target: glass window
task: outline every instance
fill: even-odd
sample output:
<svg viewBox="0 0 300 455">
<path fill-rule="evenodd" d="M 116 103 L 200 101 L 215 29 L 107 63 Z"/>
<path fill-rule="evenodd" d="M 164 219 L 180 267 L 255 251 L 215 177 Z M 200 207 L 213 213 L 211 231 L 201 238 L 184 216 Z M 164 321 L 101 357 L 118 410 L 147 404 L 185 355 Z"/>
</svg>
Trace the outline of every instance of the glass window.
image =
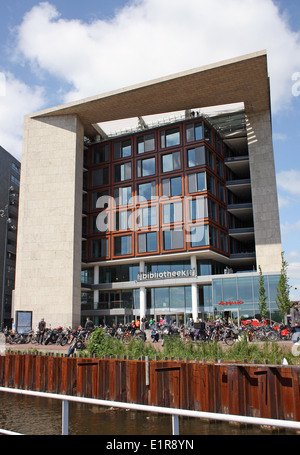
<svg viewBox="0 0 300 455">
<path fill-rule="evenodd" d="M 144 233 L 138 234 L 138 253 L 154 252 L 158 250 L 157 243 L 157 232 L 147 232 L 149 233 Z"/>
<path fill-rule="evenodd" d="M 176 287 L 170 287 L 170 310 L 184 309 L 185 305 L 184 306 L 185 298 L 185 290 L 183 286 L 178 286 Z"/>
<path fill-rule="evenodd" d="M 182 182 L 181 177 L 172 177 L 174 178 L 163 179 L 161 184 L 162 186 L 162 197 L 170 197 L 182 195 Z"/>
<path fill-rule="evenodd" d="M 244 304 L 254 304 L 253 287 L 252 277 L 243 277 L 241 278 L 237 278 L 238 292 L 238 298 L 239 300 L 244 302 Z"/>
<path fill-rule="evenodd" d="M 134 309 L 140 309 L 140 290 L 138 289 L 134 289 L 133 292 L 134 305 Z"/>
<path fill-rule="evenodd" d="M 207 198 L 201 197 L 197 198 L 194 198 L 189 201 L 189 216 L 190 220 L 202 219 L 207 218 Z"/>
<path fill-rule="evenodd" d="M 152 175 L 154 175 L 156 172 L 155 157 L 150 158 L 137 161 L 137 177 L 144 177 Z"/>
<path fill-rule="evenodd" d="M 224 188 L 223 182 L 222 184 L 219 180 L 217 183 L 218 192 L 218 196 L 219 200 L 225 203 L 226 203 L 225 190 L 225 186 Z"/>
<path fill-rule="evenodd" d="M 222 282 L 224 280 L 220 279 L 214 279 L 212 283 L 213 297 L 213 302 L 216 306 L 219 303 L 223 301 Z"/>
<path fill-rule="evenodd" d="M 132 253 L 132 238 L 131 234 L 126 236 L 120 236 L 114 237 L 114 255 L 117 256 L 128 255 Z"/>
<path fill-rule="evenodd" d="M 254 302 L 257 306 L 259 302 L 259 277 L 253 277 L 253 286 Z M 266 292 L 267 298 L 267 302 L 269 302 L 268 287 L 268 283 L 266 277 L 264 277 L 264 285 Z"/>
<path fill-rule="evenodd" d="M 209 244 L 208 239 L 208 225 L 203 225 L 199 226 L 191 226 L 190 229 L 190 243 L 191 247 L 198 247 L 205 246 Z"/>
<path fill-rule="evenodd" d="M 223 300 L 224 302 L 229 301 L 236 301 L 238 300 L 237 291 L 237 285 L 236 278 L 231 278 L 227 279 L 223 279 L 222 281 L 223 285 Z"/>
<path fill-rule="evenodd" d="M 222 141 L 220 137 L 216 134 L 215 137 L 215 145 L 216 143 L 215 147 L 217 152 L 222 155 L 223 153 Z"/>
<path fill-rule="evenodd" d="M 181 169 L 181 153 L 182 152 L 178 151 L 165 155 L 162 156 L 162 172 L 170 172 Z"/>
<path fill-rule="evenodd" d="M 21 185 L 20 184 L 20 180 L 18 178 L 11 174 L 11 183 L 17 186 Z"/>
<path fill-rule="evenodd" d="M 155 206 L 148 206 L 146 207 L 138 208 L 137 213 L 137 220 L 136 220 L 138 228 L 150 226 L 153 226 L 157 224 L 157 207 Z"/>
<path fill-rule="evenodd" d="M 184 232 L 182 229 L 174 230 L 163 231 L 163 242 L 164 250 L 171 250 L 180 249 L 184 248 Z"/>
<path fill-rule="evenodd" d="M 114 159 L 123 158 L 125 158 L 131 156 L 131 139 L 127 139 L 129 140 L 118 141 L 114 143 Z"/>
<path fill-rule="evenodd" d="M 92 171 L 92 186 L 95 187 L 96 187 L 109 184 L 109 168 L 107 167 L 102 168 L 96 169 Z"/>
<path fill-rule="evenodd" d="M 211 144 L 213 143 L 213 134 L 211 128 L 204 122 L 203 126 L 204 128 L 204 139 Z"/>
<path fill-rule="evenodd" d="M 126 162 L 128 163 L 125 163 L 117 165 L 114 166 L 114 180 L 115 182 L 119 182 L 127 180 L 130 180 L 132 177 L 132 168 L 131 170 L 132 163 L 130 162 Z"/>
<path fill-rule="evenodd" d="M 197 265 L 198 275 L 203 276 L 207 275 L 211 275 L 212 273 L 212 266 L 210 262 L 206 261 L 197 261 Z"/>
<path fill-rule="evenodd" d="M 141 184 L 138 185 L 138 200 L 139 202 L 148 201 L 152 199 L 155 199 L 156 195 L 156 183 L 155 181 L 153 182 L 149 182 Z"/>
<path fill-rule="evenodd" d="M 219 248 L 219 244 L 218 231 L 217 229 L 211 226 L 209 228 L 209 242 L 210 246 L 217 248 Z"/>
<path fill-rule="evenodd" d="M 205 191 L 206 189 L 206 173 L 204 172 L 199 172 L 201 173 L 189 174 L 188 177 L 188 192 L 191 193 Z"/>
<path fill-rule="evenodd" d="M 114 229 L 115 231 L 132 229 L 132 210 L 125 210 L 121 211 L 113 212 L 114 220 Z"/>
<path fill-rule="evenodd" d="M 197 166 L 204 165 L 206 164 L 205 157 L 205 148 L 204 146 L 200 146 L 192 149 L 188 149 L 187 151 L 188 159 L 188 168 Z"/>
<path fill-rule="evenodd" d="M 161 132 L 161 148 L 176 146 L 180 144 L 180 129 L 181 128 L 177 127 L 172 129 L 166 130 Z"/>
<path fill-rule="evenodd" d="M 93 164 L 99 164 L 105 162 L 107 162 L 109 159 L 109 144 L 107 143 L 105 144 L 101 144 L 94 146 L 93 151 Z"/>
<path fill-rule="evenodd" d="M 186 312 L 192 312 L 192 299 L 191 286 L 185 286 L 185 306 Z"/>
<path fill-rule="evenodd" d="M 217 207 L 216 203 L 209 198 L 208 199 L 208 217 L 212 220 L 216 222 L 218 221 L 217 211 Z"/>
<path fill-rule="evenodd" d="M 91 245 L 91 257 L 93 258 L 106 257 L 108 256 L 108 238 L 100 238 L 102 239 L 98 239 L 92 240 Z"/>
<path fill-rule="evenodd" d="M 216 159 L 216 167 L 217 173 L 223 180 L 224 178 L 224 164 L 217 156 Z"/>
<path fill-rule="evenodd" d="M 280 276 L 275 276 L 277 275 L 273 276 L 269 276 L 265 277 L 265 284 L 266 294 L 267 292 L 269 296 L 269 300 L 271 304 L 276 302 L 277 288 Z M 268 282 L 268 288 L 266 284 L 266 283 Z"/>
<path fill-rule="evenodd" d="M 221 250 L 227 253 L 228 253 L 228 237 L 226 233 L 222 231 L 220 231 L 220 236 Z"/>
<path fill-rule="evenodd" d="M 132 203 L 132 187 L 130 186 L 128 186 L 126 187 L 115 188 L 114 191 L 114 197 L 115 205 L 117 206 L 124 205 L 128 205 Z"/>
<path fill-rule="evenodd" d="M 155 303 L 155 307 L 156 309 L 159 308 L 166 310 L 170 309 L 169 308 L 169 288 L 167 287 L 163 288 L 156 288 L 154 289 Z"/>
<path fill-rule="evenodd" d="M 162 209 L 163 207 L 163 223 L 166 224 L 180 222 L 184 219 L 183 218 L 182 201 L 172 203 L 168 204 L 163 204 Z"/>
<path fill-rule="evenodd" d="M 11 166 L 12 170 L 18 174 L 20 174 L 20 167 L 14 163 L 12 163 Z"/>
<path fill-rule="evenodd" d="M 109 229 L 109 216 L 107 212 L 108 211 L 103 211 L 99 214 L 94 216 L 92 216 L 91 223 L 91 234 L 97 234 L 100 232 L 107 232 Z"/>
<path fill-rule="evenodd" d="M 227 214 L 225 209 L 220 205 L 219 206 L 219 222 L 225 229 L 227 226 Z"/>
<path fill-rule="evenodd" d="M 99 191 L 92 193 L 92 210 L 101 209 L 107 208 L 109 205 L 110 199 L 108 190 L 103 190 L 105 191 Z"/>
<path fill-rule="evenodd" d="M 203 139 L 203 131 L 202 122 L 196 122 L 198 123 L 194 123 L 186 125 L 186 141 L 189 142 L 198 141 Z"/>
<path fill-rule="evenodd" d="M 138 154 L 146 153 L 147 152 L 154 151 L 155 149 L 155 133 L 151 133 L 143 136 L 138 137 L 137 142 L 137 146 Z"/>
<path fill-rule="evenodd" d="M 120 282 L 133 281 L 137 280 L 137 276 L 139 272 L 139 265 L 133 265 L 129 266 L 125 265 L 118 265 L 120 266 L 100 267 L 99 270 L 99 283 L 94 283 L 97 284 L 105 283 Z"/>
<path fill-rule="evenodd" d="M 206 165 L 212 169 L 213 170 L 215 169 L 214 154 L 210 149 L 206 148 L 205 147 L 206 159 Z"/>
<path fill-rule="evenodd" d="M 207 174 L 207 192 L 208 190 L 211 194 L 216 195 L 216 190 L 215 177 L 208 173 Z"/>
</svg>

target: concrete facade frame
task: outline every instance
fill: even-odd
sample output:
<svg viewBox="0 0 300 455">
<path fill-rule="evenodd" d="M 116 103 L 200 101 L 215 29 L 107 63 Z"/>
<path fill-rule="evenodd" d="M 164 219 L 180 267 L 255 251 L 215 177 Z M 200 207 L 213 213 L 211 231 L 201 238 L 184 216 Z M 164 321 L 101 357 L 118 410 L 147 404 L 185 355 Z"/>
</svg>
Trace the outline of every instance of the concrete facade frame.
<svg viewBox="0 0 300 455">
<path fill-rule="evenodd" d="M 247 133 L 249 150 L 257 262 L 262 268 L 263 272 L 280 271 L 281 261 L 281 243 L 271 128 L 270 95 L 266 51 L 255 53 L 195 69 L 38 112 L 25 116 L 21 178 L 15 296 L 15 311 L 33 311 L 33 325 L 43 316 L 52 327 L 56 325 L 74 326 L 80 323 L 82 190 L 83 149 L 84 135 L 92 139 L 98 134 L 96 124 L 102 122 L 162 113 L 243 102 L 248 120 Z"/>
</svg>

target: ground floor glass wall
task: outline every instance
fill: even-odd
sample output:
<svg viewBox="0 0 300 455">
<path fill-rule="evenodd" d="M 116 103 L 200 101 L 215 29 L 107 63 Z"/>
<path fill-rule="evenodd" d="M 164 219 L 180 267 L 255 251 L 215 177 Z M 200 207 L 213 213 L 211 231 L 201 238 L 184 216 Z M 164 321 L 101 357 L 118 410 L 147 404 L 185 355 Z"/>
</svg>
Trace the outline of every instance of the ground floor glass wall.
<svg viewBox="0 0 300 455">
<path fill-rule="evenodd" d="M 198 292 L 198 319 L 207 320 L 225 316 L 239 319 L 253 317 L 259 314 L 259 276 L 244 276 L 240 273 L 227 276 L 212 278 L 212 285 L 205 285 L 197 284 Z M 114 321 L 118 320 L 122 323 L 140 315 L 140 288 L 133 289 L 109 290 L 98 290 L 96 300 L 93 291 L 82 292 L 82 310 L 85 316 L 92 316 L 96 323 L 97 313 L 110 317 L 114 317 Z M 192 315 L 192 286 L 146 287 L 146 315 L 147 319 L 164 315 L 184 315 L 184 320 Z M 264 280 L 264 286 L 266 291 L 268 310 L 266 316 L 274 320 L 279 320 L 279 314 L 276 302 L 276 297 L 279 275 L 265 275 Z M 159 271 L 163 264 L 152 264 L 151 271 Z M 120 315 L 111 316 L 116 310 L 120 310 Z M 189 267 L 188 263 L 181 266 Z"/>
<path fill-rule="evenodd" d="M 259 276 L 246 276 L 236 275 L 231 277 L 213 279 L 212 290 L 212 302 L 215 314 L 233 311 L 235 314 L 239 314 L 239 318 L 253 317 L 259 314 Z M 279 279 L 279 275 L 266 275 L 264 278 L 264 285 L 266 293 L 268 309 L 267 314 L 268 317 L 274 320 L 278 320 L 278 308 L 276 302 L 277 287 Z"/>
</svg>

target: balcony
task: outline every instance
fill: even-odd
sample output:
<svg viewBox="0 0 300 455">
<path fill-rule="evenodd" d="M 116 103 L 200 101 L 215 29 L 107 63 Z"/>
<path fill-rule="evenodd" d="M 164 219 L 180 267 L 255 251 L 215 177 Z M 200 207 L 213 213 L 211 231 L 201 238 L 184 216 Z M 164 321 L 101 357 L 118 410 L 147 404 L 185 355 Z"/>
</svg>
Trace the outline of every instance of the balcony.
<svg viewBox="0 0 300 455">
<path fill-rule="evenodd" d="M 244 242 L 249 242 L 254 241 L 254 227 L 241 227 L 239 228 L 235 228 L 229 229 L 228 234 L 229 232 L 229 236 L 239 241 Z"/>
</svg>

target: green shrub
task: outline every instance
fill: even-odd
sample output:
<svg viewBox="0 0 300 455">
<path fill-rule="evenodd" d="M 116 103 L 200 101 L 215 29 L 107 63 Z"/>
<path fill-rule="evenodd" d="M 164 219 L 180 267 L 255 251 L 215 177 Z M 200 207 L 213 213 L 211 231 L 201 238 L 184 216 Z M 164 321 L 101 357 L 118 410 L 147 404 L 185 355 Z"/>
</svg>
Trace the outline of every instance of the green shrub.
<svg viewBox="0 0 300 455">
<path fill-rule="evenodd" d="M 243 362 L 245 359 L 248 363 L 252 363 L 255 359 L 258 363 L 262 363 L 266 360 L 269 364 L 282 363 L 283 359 L 286 358 L 289 364 L 299 364 L 299 358 L 293 356 L 290 349 L 282 346 L 278 343 L 265 341 L 262 345 L 247 342 L 246 336 L 232 346 L 226 347 L 215 341 L 215 342 L 196 344 L 191 341 L 184 343 L 180 336 L 173 335 L 164 337 L 164 344 L 162 350 L 157 351 L 152 343 L 146 343 L 141 340 L 131 340 L 127 346 L 118 339 L 107 336 L 104 330 L 100 328 L 94 331 L 88 344 L 87 349 L 89 355 L 98 357 L 109 356 L 129 356 L 133 359 L 138 359 L 144 356 L 153 359 L 157 356 L 159 359 L 168 358 L 182 359 L 189 358 L 191 361 L 197 359 L 210 361 L 221 360 L 231 362 Z"/>
<path fill-rule="evenodd" d="M 87 346 L 87 350 L 90 356 L 96 355 L 97 357 L 101 357 L 106 355 L 111 356 L 121 355 L 125 355 L 126 347 L 116 338 L 111 337 L 106 335 L 105 331 L 101 328 L 97 328 L 92 334 L 89 342 Z"/>
</svg>

